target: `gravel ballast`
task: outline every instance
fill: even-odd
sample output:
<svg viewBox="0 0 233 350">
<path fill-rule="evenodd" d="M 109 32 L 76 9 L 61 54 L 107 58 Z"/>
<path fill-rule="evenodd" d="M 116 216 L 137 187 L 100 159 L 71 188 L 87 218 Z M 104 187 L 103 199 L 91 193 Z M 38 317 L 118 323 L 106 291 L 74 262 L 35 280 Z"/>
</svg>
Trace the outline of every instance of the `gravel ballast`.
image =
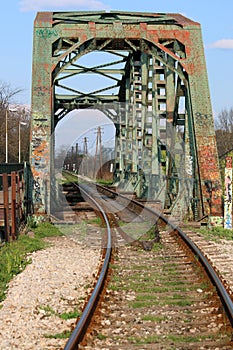
<svg viewBox="0 0 233 350">
<path fill-rule="evenodd" d="M 72 240 L 66 236 L 46 239 L 51 243 L 51 246 L 43 250 L 32 253 L 28 256 L 32 261 L 23 272 L 14 277 L 10 283 L 6 298 L 0 305 L 0 350 L 14 350 L 18 349 L 27 350 L 53 350 L 63 349 L 68 339 L 57 339 L 52 336 L 71 330 L 75 326 L 76 318 L 64 320 L 60 317 L 61 314 L 75 310 L 81 310 L 85 300 L 96 278 L 101 257 L 100 249 L 90 247 Z M 214 252 L 214 260 L 219 270 L 229 281 L 229 285 L 232 289 L 232 278 L 233 242 L 220 239 L 218 243 L 213 242 L 209 242 L 209 249 Z M 224 260 L 225 264 L 222 263 L 222 256 L 228 256 Z"/>
<path fill-rule="evenodd" d="M 57 339 L 52 337 L 56 334 L 60 334 L 70 330 L 75 326 L 76 318 L 65 320 L 60 317 L 60 315 L 75 310 L 81 310 L 87 295 L 94 282 L 98 269 L 100 258 L 100 250 L 81 245 L 71 240 L 67 236 L 52 238 L 47 239 L 52 245 L 46 249 L 32 253 L 28 256 L 32 261 L 23 272 L 14 277 L 10 283 L 6 298 L 0 305 L 0 350 L 13 350 L 17 349 L 28 350 L 34 350 L 63 349 L 67 339 Z"/>
</svg>

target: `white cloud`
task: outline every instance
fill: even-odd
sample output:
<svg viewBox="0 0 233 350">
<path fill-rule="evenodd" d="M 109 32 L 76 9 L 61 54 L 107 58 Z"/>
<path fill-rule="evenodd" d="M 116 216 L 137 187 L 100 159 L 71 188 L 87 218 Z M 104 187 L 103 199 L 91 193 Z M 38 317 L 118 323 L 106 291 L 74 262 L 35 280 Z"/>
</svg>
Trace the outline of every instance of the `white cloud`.
<svg viewBox="0 0 233 350">
<path fill-rule="evenodd" d="M 59 8 L 65 8 L 71 11 L 75 9 L 90 10 L 100 10 L 109 9 L 109 6 L 108 6 L 102 2 L 97 0 L 38 0 L 21 0 L 19 4 L 20 4 L 20 9 L 22 12 L 35 11 L 43 11 L 51 9 L 50 10 L 52 11 Z"/>
<path fill-rule="evenodd" d="M 220 40 L 219 40 L 209 45 L 208 44 L 208 48 L 212 48 L 229 49 L 233 49 L 233 39 L 222 39 Z"/>
</svg>

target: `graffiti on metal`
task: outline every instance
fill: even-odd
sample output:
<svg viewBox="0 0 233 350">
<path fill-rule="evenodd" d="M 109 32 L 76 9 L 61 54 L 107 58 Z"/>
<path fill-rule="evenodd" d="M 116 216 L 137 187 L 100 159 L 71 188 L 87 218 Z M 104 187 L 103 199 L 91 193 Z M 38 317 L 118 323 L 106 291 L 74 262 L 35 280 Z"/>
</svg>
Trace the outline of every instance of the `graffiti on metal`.
<svg viewBox="0 0 233 350">
<path fill-rule="evenodd" d="M 58 35 L 58 33 L 56 29 L 51 29 L 47 28 L 43 29 L 39 28 L 41 29 L 36 29 L 36 36 L 40 38 L 44 38 L 48 39 L 46 38 L 57 37 Z"/>
<path fill-rule="evenodd" d="M 219 216 L 210 216 L 209 222 L 210 226 L 215 227 L 217 226 L 222 227 L 223 225 L 223 217 Z"/>
<path fill-rule="evenodd" d="M 192 176 L 193 170 L 193 157 L 189 155 L 186 155 L 185 160 L 185 169 L 188 176 Z"/>
<path fill-rule="evenodd" d="M 40 184 L 40 180 L 38 177 L 34 179 L 34 199 L 37 204 L 40 203 L 41 203 L 41 193 Z"/>
<path fill-rule="evenodd" d="M 33 88 L 33 90 L 37 96 L 45 96 L 46 94 L 50 94 L 50 87 L 42 86 L 37 86 Z"/>
</svg>

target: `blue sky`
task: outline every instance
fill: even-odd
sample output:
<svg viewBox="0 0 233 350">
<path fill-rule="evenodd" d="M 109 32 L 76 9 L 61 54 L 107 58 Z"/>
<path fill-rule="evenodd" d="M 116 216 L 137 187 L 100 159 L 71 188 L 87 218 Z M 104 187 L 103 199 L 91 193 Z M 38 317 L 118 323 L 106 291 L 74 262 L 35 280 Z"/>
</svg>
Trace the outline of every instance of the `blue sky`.
<svg viewBox="0 0 233 350">
<path fill-rule="evenodd" d="M 70 11 L 93 10 L 114 10 L 148 12 L 181 13 L 189 18 L 201 23 L 211 96 L 213 110 L 215 115 L 226 109 L 233 107 L 233 24 L 232 16 L 233 12 L 233 1 L 229 0 L 224 0 L 220 1 L 214 0 L 210 1 L 196 0 L 131 0 L 117 0 L 119 1 L 107 0 L 100 1 L 92 0 L 11 0 L 1 2 L 0 22 L 1 30 L 0 81 L 8 83 L 13 88 L 22 88 L 23 92 L 17 97 L 17 102 L 25 104 L 30 104 L 31 94 L 31 77 L 32 55 L 33 33 L 33 24 L 37 11 Z"/>
</svg>

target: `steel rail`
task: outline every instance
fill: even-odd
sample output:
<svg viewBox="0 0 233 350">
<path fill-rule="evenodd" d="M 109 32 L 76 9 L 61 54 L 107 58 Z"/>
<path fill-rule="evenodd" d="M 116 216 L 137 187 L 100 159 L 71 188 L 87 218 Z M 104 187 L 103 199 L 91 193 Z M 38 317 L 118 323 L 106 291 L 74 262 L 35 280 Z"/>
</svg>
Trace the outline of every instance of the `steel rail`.
<svg viewBox="0 0 233 350">
<path fill-rule="evenodd" d="M 194 253 L 197 257 L 208 274 L 213 284 L 214 284 L 223 303 L 230 322 L 233 327 L 233 302 L 229 294 L 223 284 L 220 278 L 208 260 L 201 251 L 194 243 L 185 233 L 181 228 L 177 226 L 168 219 L 161 213 L 153 209 L 146 207 L 141 203 L 133 199 L 130 200 L 124 196 L 105 187 L 100 185 L 97 187 L 102 187 L 107 191 L 125 200 L 129 203 L 140 207 L 144 210 L 153 215 L 155 215 L 173 230 L 178 232 L 179 235 Z"/>
<path fill-rule="evenodd" d="M 119 197 L 126 201 L 128 205 L 132 207 L 132 210 L 135 210 L 135 206 L 139 207 L 144 210 L 144 214 L 146 211 L 150 216 L 155 216 L 164 223 L 169 226 L 172 230 L 176 231 L 186 244 L 193 252 L 201 263 L 208 275 L 210 279 L 216 288 L 224 306 L 226 313 L 232 326 L 233 326 L 233 302 L 231 298 L 217 273 L 211 265 L 208 260 L 201 251 L 191 239 L 187 236 L 183 230 L 172 222 L 161 213 L 154 209 L 149 208 L 145 206 L 141 203 L 133 199 L 129 199 L 129 198 L 106 187 L 99 185 L 100 184 L 95 184 L 97 188 L 103 189 L 108 192 L 117 197 Z"/>
<path fill-rule="evenodd" d="M 229 294 L 228 293 L 221 280 L 214 269 L 211 265 L 208 260 L 200 250 L 184 232 L 178 227 L 177 227 L 173 229 L 175 229 L 196 255 L 201 262 L 208 274 L 213 283 L 216 287 L 219 293 L 219 297 L 220 297 L 225 307 L 225 310 L 228 315 L 229 320 L 232 326 L 233 326 L 233 303 Z"/>
<path fill-rule="evenodd" d="M 89 320 L 94 310 L 100 292 L 103 287 L 105 279 L 109 265 L 112 251 L 112 246 L 111 229 L 107 217 L 105 213 L 101 207 L 98 202 L 96 202 L 82 187 L 82 192 L 84 192 L 87 196 L 98 209 L 101 213 L 105 221 L 106 225 L 107 232 L 108 238 L 105 256 L 101 271 L 95 287 L 87 304 L 76 326 L 66 344 L 63 350 L 72 350 L 77 349 L 78 343 L 82 340 L 83 334 L 86 328 L 88 320 Z M 73 184 L 78 187 L 76 183 Z"/>
</svg>

